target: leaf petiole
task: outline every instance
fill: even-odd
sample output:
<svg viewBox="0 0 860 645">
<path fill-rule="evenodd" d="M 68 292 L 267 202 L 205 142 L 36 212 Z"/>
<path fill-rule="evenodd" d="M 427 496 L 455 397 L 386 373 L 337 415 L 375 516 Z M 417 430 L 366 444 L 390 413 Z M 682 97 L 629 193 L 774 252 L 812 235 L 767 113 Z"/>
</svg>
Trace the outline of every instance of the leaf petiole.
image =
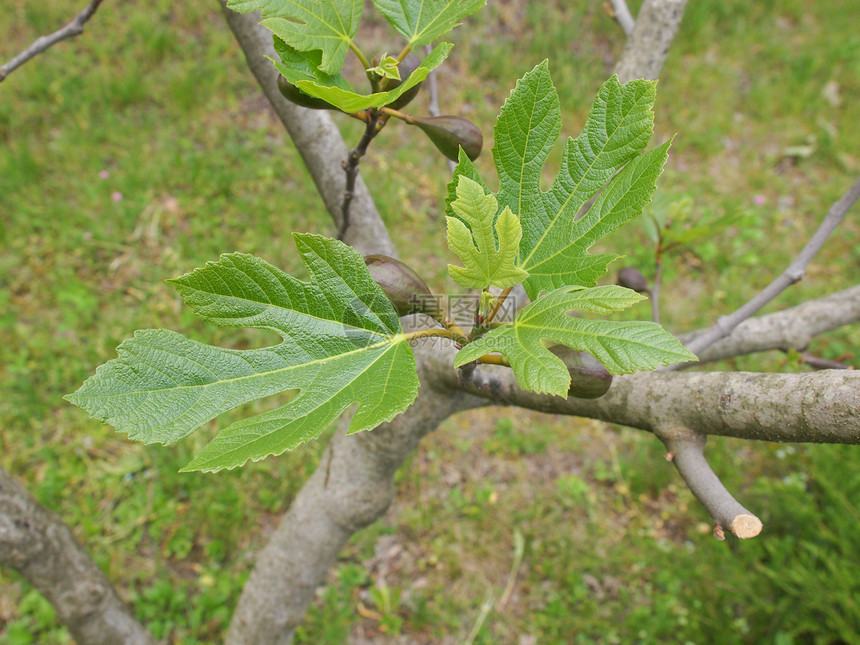
<svg viewBox="0 0 860 645">
<path fill-rule="evenodd" d="M 510 367 L 510 363 L 504 356 L 492 354 L 488 354 L 480 357 L 477 360 L 478 363 L 498 365 L 506 367 Z"/>
<path fill-rule="evenodd" d="M 350 50 L 354 53 L 361 63 L 364 69 L 366 70 L 373 67 L 359 47 L 350 39 L 349 46 Z"/>
<path fill-rule="evenodd" d="M 469 342 L 468 338 L 460 331 L 456 331 L 452 329 L 429 328 L 412 331 L 404 334 L 404 340 L 409 341 L 420 338 L 437 337 L 447 338 L 455 341 L 459 343 L 464 344 Z"/>
</svg>

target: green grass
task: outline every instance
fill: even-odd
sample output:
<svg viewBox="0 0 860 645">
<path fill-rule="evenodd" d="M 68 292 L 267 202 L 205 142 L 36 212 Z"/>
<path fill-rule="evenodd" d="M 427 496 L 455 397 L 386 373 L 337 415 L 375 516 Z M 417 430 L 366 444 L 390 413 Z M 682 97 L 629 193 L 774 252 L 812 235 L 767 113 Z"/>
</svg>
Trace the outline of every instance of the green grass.
<svg viewBox="0 0 860 645">
<path fill-rule="evenodd" d="M 219 641 L 260 545 L 318 461 L 324 442 L 229 473 L 176 474 L 215 431 L 215 423 L 174 447 L 140 446 L 87 418 L 62 400 L 135 329 L 161 325 L 202 340 L 237 347 L 259 346 L 272 339 L 251 331 L 214 329 L 196 319 L 163 282 L 233 249 L 256 253 L 290 271 L 298 264 L 291 231 L 334 232 L 293 147 L 259 95 L 215 5 L 161 1 L 103 5 L 82 36 L 60 44 L 0 83 L 0 459 L 43 503 L 61 514 L 157 637 L 176 644 Z M 386 518 L 353 538 L 311 610 L 298 642 L 335 644 L 360 635 L 383 643 L 465 641 L 488 594 L 495 600 L 474 643 L 516 643 L 531 635 L 540 643 L 857 643 L 860 623 L 858 447 L 778 446 L 712 439 L 708 455 L 729 488 L 766 522 L 761 539 L 715 542 L 707 515 L 684 487 L 651 435 L 506 409 L 460 414 L 427 439 L 398 476 L 398 499 Z M 749 298 L 787 264 L 860 169 L 856 106 L 860 100 L 860 39 L 850 26 L 853 2 L 707 2 L 690 3 L 658 88 L 657 141 L 677 134 L 655 209 L 686 203 L 686 224 L 736 216 L 729 230 L 670 253 L 665 262 L 664 324 L 678 332 L 703 325 Z M 443 112 L 465 115 L 483 127 L 488 152 L 495 115 L 517 79 L 546 57 L 561 97 L 564 134 L 577 135 L 593 97 L 624 45 L 620 31 L 598 3 L 544 3 L 519 1 L 492 5 L 453 34 L 456 47 L 439 77 Z M 448 261 L 440 206 L 447 177 L 446 163 L 419 131 L 395 122 L 377 141 L 361 168 L 402 251 L 436 289 L 444 288 Z M 47 602 L 12 572 L 0 572 L 0 644 L 71 642 Z M 851 215 L 806 273 L 769 311 L 852 285 L 860 267 L 860 227 Z M 0 61 L 69 20 L 80 6 L 66 0 L 48 3 L 18 2 L 0 10 Z M 651 277 L 654 253 L 644 228 L 634 223 L 603 244 Z M 857 365 L 857 325 L 816 340 L 810 351 Z M 728 369 L 796 370 L 794 358 L 773 354 L 727 362 Z M 525 554 L 505 606 L 498 606 L 511 577 L 516 530 L 525 537 Z M 492 156 L 484 153 L 477 165 L 492 184 Z M 348 141 L 358 141 L 359 124 L 341 119 Z M 790 157 L 785 149 L 808 145 L 808 157 Z M 545 172 L 549 183 L 560 155 L 556 150 Z"/>
</svg>

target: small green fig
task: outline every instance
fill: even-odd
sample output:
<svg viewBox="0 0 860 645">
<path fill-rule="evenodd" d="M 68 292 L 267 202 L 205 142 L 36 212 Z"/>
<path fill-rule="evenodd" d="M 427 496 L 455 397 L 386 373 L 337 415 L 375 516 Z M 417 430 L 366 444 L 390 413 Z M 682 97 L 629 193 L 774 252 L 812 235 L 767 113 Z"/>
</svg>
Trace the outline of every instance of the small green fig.
<svg viewBox="0 0 860 645">
<path fill-rule="evenodd" d="M 399 69 L 401 80 L 390 79 L 385 89 L 389 91 L 397 88 L 417 69 L 421 61 L 419 57 L 413 53 L 409 53 L 400 64 Z M 401 109 L 411 102 L 419 92 L 424 81 L 422 81 L 405 92 L 391 103 L 386 106 L 396 110 Z"/>
<path fill-rule="evenodd" d="M 436 117 L 413 117 L 407 122 L 422 129 L 443 155 L 454 161 L 458 161 L 459 147 L 462 147 L 469 159 L 474 160 L 480 155 L 483 143 L 483 137 L 477 126 L 467 119 L 458 116 L 445 115 Z"/>
<path fill-rule="evenodd" d="M 440 301 L 433 295 L 423 279 L 410 267 L 399 260 L 383 255 L 375 254 L 364 257 L 368 271 L 375 282 L 380 286 L 394 306 L 399 316 L 403 316 L 415 313 L 424 313 L 440 321 L 445 320 Z"/>
<path fill-rule="evenodd" d="M 589 399 L 599 398 L 607 392 L 612 382 L 612 376 L 600 362 L 588 353 L 574 350 L 563 345 L 553 345 L 548 348 L 550 352 L 562 359 L 569 371 L 571 378 L 571 384 L 569 389 L 568 396 Z"/>
<path fill-rule="evenodd" d="M 282 95 L 291 102 L 299 106 L 317 110 L 322 109 L 336 110 L 339 109 L 320 98 L 310 96 L 291 83 L 283 76 L 279 75 L 277 82 L 278 87 Z"/>
</svg>

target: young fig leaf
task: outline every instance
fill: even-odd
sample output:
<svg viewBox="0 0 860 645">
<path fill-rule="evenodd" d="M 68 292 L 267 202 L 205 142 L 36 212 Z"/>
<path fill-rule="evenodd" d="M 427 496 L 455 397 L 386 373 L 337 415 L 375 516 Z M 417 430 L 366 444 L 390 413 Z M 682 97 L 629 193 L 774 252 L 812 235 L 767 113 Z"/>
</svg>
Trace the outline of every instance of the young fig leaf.
<svg viewBox="0 0 860 645">
<path fill-rule="evenodd" d="M 563 153 L 561 167 L 549 191 L 544 192 L 540 185 L 544 165 L 560 133 L 561 121 L 558 97 L 549 74 L 548 65 L 544 61 L 520 80 L 501 110 L 495 129 L 494 159 L 500 182 L 500 190 L 496 194 L 500 209 L 508 207 L 519 216 L 523 231 L 516 265 L 530 273 L 523 286 L 533 301 L 542 292 L 569 285 L 593 286 L 618 256 L 610 254 L 592 255 L 587 251 L 597 240 L 639 215 L 651 199 L 667 156 L 669 143 L 643 154 L 653 129 L 654 82 L 639 79 L 623 85 L 613 76 L 601 88 L 582 132 L 576 139 L 568 139 Z M 580 210 L 600 190 L 600 194 L 585 216 L 577 219 Z"/>
<path fill-rule="evenodd" d="M 506 207 L 496 221 L 497 201 L 492 195 L 486 195 L 480 185 L 464 176 L 460 176 L 456 189 L 457 198 L 451 205 L 455 217 L 447 217 L 449 248 L 460 257 L 465 267 L 448 265 L 449 274 L 456 283 L 466 288 L 485 289 L 491 286 L 504 288 L 520 284 L 528 277 L 528 273 L 513 266 L 521 235 L 519 219 Z"/>
</svg>

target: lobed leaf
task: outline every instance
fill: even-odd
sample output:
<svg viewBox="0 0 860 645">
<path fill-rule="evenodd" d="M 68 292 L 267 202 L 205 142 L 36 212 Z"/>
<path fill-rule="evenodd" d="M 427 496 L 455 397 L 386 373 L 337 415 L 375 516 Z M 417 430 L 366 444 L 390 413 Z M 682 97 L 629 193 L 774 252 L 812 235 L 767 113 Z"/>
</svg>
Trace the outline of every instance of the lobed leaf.
<svg viewBox="0 0 860 645">
<path fill-rule="evenodd" d="M 542 191 L 540 185 L 543 168 L 562 128 L 558 96 L 551 79 L 547 63 L 543 62 L 519 80 L 500 112 L 495 129 L 494 159 L 500 186 L 497 196 L 499 209 L 509 208 L 518 215 L 523 230 L 516 265 L 530 274 L 523 287 L 533 301 L 542 292 L 568 285 L 594 286 L 617 255 L 590 255 L 587 250 L 600 238 L 640 214 L 651 199 L 667 156 L 668 143 L 643 155 L 643 151 L 652 134 L 655 82 L 636 79 L 622 86 L 614 75 L 601 87 L 581 134 L 575 139 L 567 139 L 560 168 L 549 191 Z M 582 219 L 576 219 L 581 208 L 602 189 L 602 194 Z M 475 179 L 474 167 L 460 163 L 452 183 L 460 173 Z"/>
<path fill-rule="evenodd" d="M 575 350 L 587 352 L 599 360 L 611 374 L 623 374 L 696 359 L 678 340 L 658 325 L 653 322 L 588 320 L 567 315 L 569 311 L 578 310 L 599 313 L 608 313 L 624 309 L 641 300 L 642 296 L 631 290 L 612 285 L 589 288 L 567 286 L 548 293 L 524 308 L 514 322 L 497 327 L 461 349 L 455 357 L 456 368 L 491 352 L 499 352 L 508 359 L 518 382 L 523 389 L 566 397 L 570 384 L 570 376 L 564 363 L 547 349 L 547 344 L 562 344 Z"/>
<path fill-rule="evenodd" d="M 521 234 L 519 219 L 506 207 L 496 221 L 497 201 L 492 195 L 487 195 L 479 184 L 464 176 L 460 176 L 456 189 L 456 199 L 450 204 L 455 217 L 447 217 L 448 235 L 448 244 L 451 250 L 460 257 L 466 267 L 448 266 L 449 273 L 454 281 L 466 288 L 487 289 L 490 285 L 503 288 L 522 283 L 529 274 L 514 265 Z"/>
<path fill-rule="evenodd" d="M 327 74 L 337 74 L 342 69 L 346 55 L 357 32 L 363 7 L 363 0 L 314 0 L 310 2 L 301 2 L 297 0 L 229 0 L 228 7 L 240 13 L 260 11 L 263 18 L 262 24 L 288 45 L 300 52 L 321 51 L 320 71 Z"/>
<path fill-rule="evenodd" d="M 146 443 L 173 443 L 216 416 L 243 403 L 288 390 L 300 390 L 287 405 L 228 426 L 185 468 L 204 470 L 230 468 L 290 449 L 319 435 L 349 404 L 358 403 L 349 432 L 371 429 L 406 409 L 416 399 L 418 383 L 413 355 L 403 335 L 395 309 L 368 273 L 361 255 L 340 242 L 312 235 L 294 235 L 295 243 L 312 280 L 304 283 L 259 258 L 239 253 L 228 254 L 183 277 L 170 281 L 197 314 L 222 326 L 262 328 L 278 332 L 284 340 L 276 346 L 249 350 L 230 350 L 193 341 L 168 330 L 142 330 L 118 346 L 118 357 L 99 367 L 78 391 L 66 398 L 100 420 Z"/>
<path fill-rule="evenodd" d="M 475 13 L 486 4 L 486 0 L 373 0 L 374 7 L 385 17 L 398 33 L 405 37 L 412 48 L 432 42 L 457 26 L 461 19 Z"/>
</svg>

